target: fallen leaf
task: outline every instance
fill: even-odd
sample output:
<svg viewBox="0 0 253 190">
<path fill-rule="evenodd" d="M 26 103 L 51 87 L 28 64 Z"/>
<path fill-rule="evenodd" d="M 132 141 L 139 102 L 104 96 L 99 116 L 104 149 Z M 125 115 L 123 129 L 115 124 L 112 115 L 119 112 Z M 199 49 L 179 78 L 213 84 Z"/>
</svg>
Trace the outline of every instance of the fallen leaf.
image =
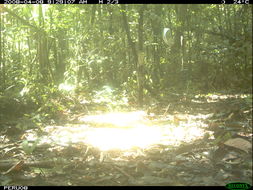
<svg viewBox="0 0 253 190">
<path fill-rule="evenodd" d="M 150 168 L 154 170 L 158 170 L 163 169 L 168 167 L 168 164 L 164 163 L 162 163 L 153 161 L 148 165 L 149 167 Z"/>
<path fill-rule="evenodd" d="M 251 151 L 252 147 L 252 144 L 248 141 L 241 138 L 235 138 L 227 140 L 224 144 L 228 146 L 236 148 L 244 151 L 248 153 L 250 149 Z"/>
<path fill-rule="evenodd" d="M 6 174 L 8 174 L 14 171 L 19 171 L 23 168 L 24 162 L 22 159 L 21 161 L 20 161 L 5 172 L 1 173 L 5 175 Z"/>
<path fill-rule="evenodd" d="M 12 180 L 9 176 L 8 176 L 1 175 L 0 178 L 0 184 L 1 186 L 5 186 L 9 184 Z"/>
<path fill-rule="evenodd" d="M 168 185 L 172 184 L 172 180 L 168 178 L 164 178 L 152 176 L 144 176 L 138 179 L 138 181 L 136 180 L 129 180 L 129 183 L 132 185 Z"/>
</svg>

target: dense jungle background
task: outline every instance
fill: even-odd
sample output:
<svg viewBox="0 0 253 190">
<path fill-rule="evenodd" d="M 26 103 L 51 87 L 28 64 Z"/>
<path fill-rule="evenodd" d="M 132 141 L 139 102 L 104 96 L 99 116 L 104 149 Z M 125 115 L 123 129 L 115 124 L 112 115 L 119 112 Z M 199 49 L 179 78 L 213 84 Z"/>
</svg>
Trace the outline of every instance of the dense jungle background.
<svg viewBox="0 0 253 190">
<path fill-rule="evenodd" d="M 83 186 L 112 185 L 164 185 L 168 186 L 209 185 L 223 185 L 236 181 L 245 182 L 252 185 L 252 5 L 154 5 L 150 4 L 136 5 L 103 5 L 0 5 L 0 173 L 0 185 L 79 185 Z"/>
</svg>

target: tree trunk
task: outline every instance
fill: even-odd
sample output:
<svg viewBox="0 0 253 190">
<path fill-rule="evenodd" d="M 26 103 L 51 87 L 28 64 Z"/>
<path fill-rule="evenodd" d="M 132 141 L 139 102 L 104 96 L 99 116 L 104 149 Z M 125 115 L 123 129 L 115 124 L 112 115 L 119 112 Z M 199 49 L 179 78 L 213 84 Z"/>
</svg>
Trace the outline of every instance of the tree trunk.
<svg viewBox="0 0 253 190">
<path fill-rule="evenodd" d="M 136 48 L 134 42 L 132 40 L 130 32 L 129 25 L 127 20 L 126 11 L 126 7 L 123 3 L 121 6 L 123 10 L 122 14 L 123 22 L 123 26 L 126 32 L 127 36 L 128 43 L 132 50 L 134 60 L 134 64 L 136 67 L 137 68 L 138 57 Z"/>
<path fill-rule="evenodd" d="M 2 77 L 1 78 L 1 84 L 2 92 L 6 87 L 5 83 L 6 81 L 6 74 L 5 67 L 4 50 L 4 42 L 5 44 L 4 36 L 2 31 L 5 31 L 1 29 L 4 29 L 4 25 L 1 24 L 6 22 L 4 22 L 4 15 L 0 14 L 0 68 L 1 68 L 0 72 Z"/>
<path fill-rule="evenodd" d="M 90 21 L 90 25 L 93 26 L 95 19 L 96 8 L 97 6 L 95 3 L 92 7 Z"/>
<path fill-rule="evenodd" d="M 139 10 L 139 15 L 138 36 L 139 40 L 138 49 L 139 53 L 138 54 L 137 71 L 138 85 L 138 99 L 139 107 L 142 108 L 143 106 L 143 95 L 144 77 L 144 53 L 143 46 L 144 42 L 143 37 L 143 14 L 146 7 L 146 5 L 142 5 L 142 6 Z"/>
<path fill-rule="evenodd" d="M 43 33 L 43 35 L 36 34 L 39 36 L 38 41 L 38 52 L 40 73 L 42 77 L 42 82 L 45 83 L 49 82 L 48 65 L 49 65 L 48 54 L 48 44 L 47 37 L 45 33 Z M 43 28 L 44 24 L 44 21 L 42 7 L 43 6 L 39 5 L 39 24 L 40 28 Z"/>
<path fill-rule="evenodd" d="M 142 62 L 141 63 L 142 66 L 143 64 L 143 59 L 142 57 L 143 53 L 138 54 L 136 48 L 136 47 L 133 41 L 132 40 L 128 23 L 126 13 L 126 7 L 123 3 L 121 6 L 123 10 L 122 13 L 123 22 L 123 26 L 126 32 L 127 36 L 128 43 L 132 50 L 134 63 L 135 69 L 137 70 L 138 94 L 138 103 L 139 107 L 142 107 L 143 105 L 143 85 L 141 77 L 142 75 L 139 73 L 142 69 L 139 65 L 138 61 Z M 143 22 L 142 17 L 141 21 L 142 20 L 141 22 Z M 140 47 L 140 42 L 139 44 L 139 49 Z"/>
<path fill-rule="evenodd" d="M 161 71 L 160 60 L 161 54 L 160 50 L 161 38 L 161 34 L 162 24 L 160 19 L 156 19 L 159 18 L 161 18 L 162 12 L 162 5 L 154 5 L 154 10 L 155 16 L 156 17 L 152 18 L 151 23 L 153 34 L 153 41 L 155 45 L 153 47 L 153 52 L 154 64 L 153 66 L 154 70 L 153 75 L 154 79 L 154 83 L 157 87 L 158 84 L 160 84 L 160 79 L 163 73 L 162 69 Z"/>
<path fill-rule="evenodd" d="M 4 66 L 2 56 L 2 15 L 0 11 L 0 71 L 1 75 L 0 82 L 1 80 L 1 84 L 0 88 L 1 86 L 1 91 L 5 90 L 4 89 L 5 78 L 4 77 L 5 73 L 2 71 L 4 71 L 3 66 Z"/>
</svg>

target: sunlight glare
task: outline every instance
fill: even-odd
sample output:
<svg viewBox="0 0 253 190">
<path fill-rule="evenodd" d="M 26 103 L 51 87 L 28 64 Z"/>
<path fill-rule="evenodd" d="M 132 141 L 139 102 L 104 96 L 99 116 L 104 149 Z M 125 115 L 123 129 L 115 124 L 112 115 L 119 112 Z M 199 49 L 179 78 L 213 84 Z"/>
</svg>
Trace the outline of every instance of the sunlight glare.
<svg viewBox="0 0 253 190">
<path fill-rule="evenodd" d="M 158 145 L 175 146 L 179 145 L 183 142 L 189 142 L 203 137 L 205 124 L 199 118 L 208 118 L 208 115 L 188 115 L 188 122 L 181 122 L 179 126 L 172 123 L 154 123 L 146 118 L 146 115 L 144 111 L 135 111 L 133 112 L 121 112 L 96 115 L 91 115 L 83 117 L 82 120 L 85 124 L 76 124 L 65 126 L 48 126 L 43 129 L 51 135 L 45 135 L 45 137 L 40 139 L 40 143 L 55 144 L 63 146 L 67 146 L 72 143 L 84 143 L 98 148 L 102 151 L 115 150 L 129 150 L 137 147 L 139 148 L 146 149 L 154 145 Z M 29 139 L 36 139 L 36 137 L 31 134 L 26 136 Z"/>
<path fill-rule="evenodd" d="M 74 90 L 75 87 L 72 85 L 67 84 L 63 83 L 62 82 L 59 86 L 59 90 L 67 91 L 71 91 Z"/>
<path fill-rule="evenodd" d="M 136 111 L 134 112 L 115 112 L 106 114 L 98 115 L 91 115 L 80 118 L 80 121 L 85 122 L 91 122 L 96 121 L 97 124 L 108 124 L 120 127 L 125 127 L 140 124 L 144 119 L 145 115 L 146 115 L 144 111 Z"/>
<path fill-rule="evenodd" d="M 91 132 L 87 135 L 88 138 L 86 139 L 88 143 L 93 145 L 94 146 L 99 148 L 104 151 L 112 149 L 119 149 L 123 150 L 130 149 L 134 147 L 146 148 L 148 146 L 158 142 L 161 138 L 162 135 L 159 130 L 156 129 L 151 127 L 138 127 L 140 128 L 122 129 L 112 128 L 108 129 L 108 128 L 103 129 L 99 128 Z"/>
</svg>

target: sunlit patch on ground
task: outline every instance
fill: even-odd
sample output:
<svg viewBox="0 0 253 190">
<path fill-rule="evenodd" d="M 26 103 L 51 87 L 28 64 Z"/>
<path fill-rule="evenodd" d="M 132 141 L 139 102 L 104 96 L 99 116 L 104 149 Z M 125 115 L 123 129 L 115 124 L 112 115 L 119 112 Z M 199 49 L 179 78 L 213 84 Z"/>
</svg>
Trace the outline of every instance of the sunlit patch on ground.
<svg viewBox="0 0 253 190">
<path fill-rule="evenodd" d="M 107 113 L 109 114 L 88 116 L 81 118 L 84 124 L 80 124 L 63 126 L 48 126 L 43 130 L 49 134 L 41 137 L 40 138 L 40 144 L 54 144 L 63 146 L 67 146 L 71 143 L 84 143 L 98 148 L 103 151 L 114 149 L 121 150 L 127 150 L 138 147 L 144 149 L 157 144 L 171 146 L 177 146 L 184 142 L 190 142 L 202 137 L 203 137 L 205 124 L 199 119 L 205 119 L 209 116 L 203 115 L 188 115 L 187 121 L 183 121 L 175 125 L 171 119 L 166 122 L 156 122 L 147 119 L 145 112 L 139 111 L 137 112 Z M 34 141 L 37 137 L 34 133 L 28 133 L 25 138 L 30 141 Z"/>
<path fill-rule="evenodd" d="M 237 99 L 242 98 L 240 99 L 247 98 L 252 98 L 252 95 L 248 94 L 232 94 L 234 95 L 230 94 L 223 95 L 217 94 L 208 94 L 206 95 L 196 95 L 195 98 L 205 97 L 207 98 L 206 100 L 208 103 L 213 102 L 218 102 L 219 100 L 223 100 L 231 98 L 235 98 Z M 192 100 L 192 102 L 199 103 L 203 103 L 202 101 L 198 100 Z"/>
<path fill-rule="evenodd" d="M 143 123 L 146 115 L 144 111 L 136 111 L 132 112 L 116 112 L 98 115 L 91 115 L 85 116 L 79 119 L 81 121 L 87 123 L 91 123 L 99 125 L 101 124 L 105 125 L 104 128 L 107 125 L 112 125 L 115 127 L 132 127 Z"/>
</svg>

